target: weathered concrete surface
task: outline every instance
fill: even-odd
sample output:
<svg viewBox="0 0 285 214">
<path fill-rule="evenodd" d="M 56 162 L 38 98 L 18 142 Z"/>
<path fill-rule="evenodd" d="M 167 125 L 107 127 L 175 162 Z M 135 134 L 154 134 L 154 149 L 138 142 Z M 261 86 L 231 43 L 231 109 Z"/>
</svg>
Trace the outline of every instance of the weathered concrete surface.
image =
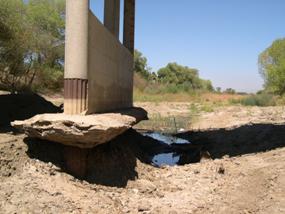
<svg viewBox="0 0 285 214">
<path fill-rule="evenodd" d="M 124 19 L 123 38 L 123 43 L 125 47 L 129 49 L 129 50 L 133 55 L 134 51 L 134 47 L 135 29 L 135 0 L 125 0 L 124 3 Z"/>
<path fill-rule="evenodd" d="M 29 137 L 33 137 L 56 142 L 71 146 L 74 146 L 82 148 L 92 148 L 100 144 L 106 143 L 124 132 L 140 121 L 147 119 L 147 112 L 141 108 L 131 108 L 125 110 L 114 112 L 116 113 L 110 113 L 87 115 L 77 115 L 55 114 L 45 114 L 37 115 L 30 119 L 22 121 L 15 121 L 10 124 L 16 128 L 24 131 Z"/>
<path fill-rule="evenodd" d="M 89 58 L 88 63 L 88 114 L 97 113 L 132 107 L 133 103 L 133 57 L 130 51 L 120 43 L 120 42 L 94 15 L 90 10 L 89 13 L 89 29 L 88 54 Z"/>
<path fill-rule="evenodd" d="M 105 0 L 104 5 L 104 26 L 118 39 L 119 39 L 120 23 L 120 0 Z"/>
<path fill-rule="evenodd" d="M 89 8 L 89 0 L 68 0 L 66 7 L 66 34 L 65 63 L 64 112 L 67 114 L 79 114 L 86 110 L 88 114 L 108 112 L 114 110 L 133 107 L 133 60 L 134 38 L 134 0 L 126 0 L 124 24 L 124 45 L 119 41 L 120 11 L 120 0 L 106 0 L 105 4 L 104 25 L 98 20 Z"/>
<path fill-rule="evenodd" d="M 89 4 L 89 0 L 67 0 L 66 3 L 66 33 L 65 51 L 64 92 L 64 112 L 67 114 L 78 114 L 86 110 L 87 106 L 87 102 L 88 66 L 88 33 Z"/>
<path fill-rule="evenodd" d="M 88 15 L 89 7 L 89 1 L 87 0 L 77 1 L 79 0 L 67 0 L 66 3 L 66 32 L 65 55 L 65 66 L 64 77 L 70 79 L 78 78 L 81 79 L 87 79 L 88 67 L 88 36 L 89 28 L 88 23 L 89 13 Z"/>
</svg>

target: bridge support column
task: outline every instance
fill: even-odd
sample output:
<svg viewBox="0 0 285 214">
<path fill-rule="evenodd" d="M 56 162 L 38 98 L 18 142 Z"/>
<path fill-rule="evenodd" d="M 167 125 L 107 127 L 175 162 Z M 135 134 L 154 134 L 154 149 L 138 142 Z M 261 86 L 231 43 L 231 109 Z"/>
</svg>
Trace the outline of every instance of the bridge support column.
<svg viewBox="0 0 285 214">
<path fill-rule="evenodd" d="M 90 149 L 83 149 L 75 147 L 69 146 L 64 146 L 63 154 L 65 163 L 65 166 L 68 172 L 75 176 L 75 177 L 83 179 L 86 176 L 87 172 L 87 167 L 88 162 L 87 157 L 88 159 L 88 151 L 89 153 Z"/>
<path fill-rule="evenodd" d="M 89 6 L 89 0 L 66 0 L 66 32 L 65 55 L 64 87 L 64 114 L 79 114 L 87 110 L 87 93 L 88 81 L 87 77 L 88 67 L 88 28 Z M 76 147 L 64 146 L 64 157 L 67 170 L 76 176 L 82 178 L 85 176 L 87 168 L 86 167 L 87 160 L 86 159 L 86 151 Z"/>
<path fill-rule="evenodd" d="M 87 86 L 88 82 L 87 78 L 88 64 L 88 28 L 89 6 L 89 0 L 67 0 L 66 3 L 66 33 L 65 56 L 65 61 L 64 84 L 64 112 L 67 114 L 79 114 L 87 109 Z"/>
<path fill-rule="evenodd" d="M 129 49 L 132 54 L 134 53 L 134 43 L 135 25 L 135 0 L 125 0 L 124 3 L 124 22 L 123 39 L 123 43 L 125 47 Z"/>
<path fill-rule="evenodd" d="M 107 29 L 118 39 L 119 39 L 120 21 L 120 0 L 105 0 L 104 11 L 104 24 Z"/>
</svg>

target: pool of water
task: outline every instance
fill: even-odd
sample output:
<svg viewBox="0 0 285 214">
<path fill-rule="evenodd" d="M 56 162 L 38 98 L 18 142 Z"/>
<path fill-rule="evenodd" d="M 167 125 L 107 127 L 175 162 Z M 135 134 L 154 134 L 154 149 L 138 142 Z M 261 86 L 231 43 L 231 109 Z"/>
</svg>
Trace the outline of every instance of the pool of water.
<svg viewBox="0 0 285 214">
<path fill-rule="evenodd" d="M 166 135 L 161 133 L 155 132 L 148 132 L 150 133 L 146 133 L 142 135 L 147 136 L 159 141 L 160 141 L 169 145 L 176 143 L 177 144 L 190 144 L 190 142 L 184 139 L 175 137 L 170 135 Z"/>
<path fill-rule="evenodd" d="M 152 160 L 152 163 L 157 166 L 161 166 L 166 165 L 172 166 L 177 165 L 177 164 L 179 160 L 179 156 L 175 156 L 174 153 L 163 153 L 161 154 L 155 155 Z"/>
<path fill-rule="evenodd" d="M 181 165 L 188 163 L 194 162 L 194 158 L 196 161 L 199 150 L 199 148 L 194 150 L 191 146 L 191 142 L 187 141 L 187 140 L 175 137 L 170 135 L 166 135 L 161 133 L 155 132 L 148 132 L 150 133 L 145 133 L 142 135 L 152 138 L 165 144 L 170 146 L 170 152 L 162 152 L 157 154 L 152 157 L 152 161 L 153 165 L 160 167 L 161 166 L 166 165 L 170 166 Z M 188 144 L 189 145 L 189 149 L 187 149 Z"/>
</svg>

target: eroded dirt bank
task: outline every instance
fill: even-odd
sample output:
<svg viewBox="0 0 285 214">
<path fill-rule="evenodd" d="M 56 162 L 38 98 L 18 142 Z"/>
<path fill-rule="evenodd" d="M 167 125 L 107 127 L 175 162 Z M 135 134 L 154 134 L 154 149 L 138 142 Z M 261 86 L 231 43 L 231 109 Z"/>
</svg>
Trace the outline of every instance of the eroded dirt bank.
<svg viewBox="0 0 285 214">
<path fill-rule="evenodd" d="M 142 137 L 133 129 L 114 141 L 93 150 L 89 158 L 90 163 L 86 180 L 79 180 L 65 172 L 62 162 L 62 146 L 54 143 L 28 139 L 22 134 L 17 134 L 8 129 L 4 129 L 0 134 L 0 213 L 265 213 L 285 213 L 285 118 L 280 117 L 281 112 L 280 107 L 256 108 L 250 116 L 246 113 L 238 113 L 245 111 L 241 106 L 239 111 L 226 109 L 205 115 L 201 120 L 199 125 L 191 131 L 181 134 L 180 137 L 190 139 L 193 143 L 202 144 L 204 149 L 209 152 L 214 160 L 202 160 L 202 162 L 182 166 L 155 168 L 148 163 L 153 148 L 161 146 L 150 139 Z M 232 125 L 222 122 L 226 115 L 231 115 L 236 120 Z"/>
</svg>

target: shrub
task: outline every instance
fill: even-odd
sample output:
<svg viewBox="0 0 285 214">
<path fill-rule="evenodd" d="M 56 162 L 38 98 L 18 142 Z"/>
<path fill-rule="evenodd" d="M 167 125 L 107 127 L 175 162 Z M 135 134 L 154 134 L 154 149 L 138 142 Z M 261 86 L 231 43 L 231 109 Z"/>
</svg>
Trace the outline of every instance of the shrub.
<svg viewBox="0 0 285 214">
<path fill-rule="evenodd" d="M 233 100 L 229 101 L 233 104 L 235 104 L 239 103 L 246 106 L 262 106 L 260 107 L 269 106 L 274 106 L 276 105 L 276 101 L 274 96 L 269 94 L 256 94 L 258 95 L 253 95 L 237 100 Z"/>
<path fill-rule="evenodd" d="M 65 4 L 65 0 L 31 0 L 27 1 L 19 0 L 1 0 L 0 3 L 0 88 L 4 90 L 8 90 L 13 93 L 17 91 L 23 91 L 37 89 L 59 89 L 62 85 L 63 70 L 64 52 L 64 39 L 65 35 L 64 31 L 65 23 L 64 18 Z"/>
</svg>

